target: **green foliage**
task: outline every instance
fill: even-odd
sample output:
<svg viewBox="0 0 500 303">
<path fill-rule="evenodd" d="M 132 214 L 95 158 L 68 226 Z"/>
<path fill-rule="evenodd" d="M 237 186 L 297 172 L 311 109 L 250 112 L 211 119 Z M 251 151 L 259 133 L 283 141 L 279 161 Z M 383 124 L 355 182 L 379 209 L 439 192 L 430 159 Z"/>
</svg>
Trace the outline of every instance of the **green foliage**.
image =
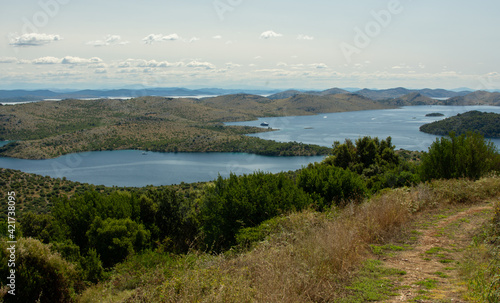
<svg viewBox="0 0 500 303">
<path fill-rule="evenodd" d="M 73 302 L 76 293 L 82 285 L 76 269 L 74 265 L 64 260 L 59 254 L 51 252 L 48 246 L 35 239 L 29 238 L 20 238 L 17 243 L 16 256 L 16 264 L 15 271 L 16 279 L 15 283 L 16 295 L 4 295 L 4 302 L 44 302 L 48 303 L 59 302 Z M 8 272 L 7 263 L 8 255 L 10 254 L 7 250 L 8 244 L 2 240 L 0 247 L 0 271 L 3 277 L 9 276 Z M 2 279 L 1 285 L 5 286 L 7 279 Z"/>
<path fill-rule="evenodd" d="M 487 113 L 476 111 L 470 111 L 462 114 L 424 125 L 420 127 L 420 131 L 437 135 L 447 135 L 452 132 L 454 132 L 458 135 L 465 134 L 470 131 L 478 133 L 488 138 L 500 138 L 500 114 L 492 113 Z"/>
<path fill-rule="evenodd" d="M 108 218 L 103 221 L 100 217 L 96 217 L 86 234 L 87 234 L 90 246 L 95 248 L 96 252 L 100 255 L 104 266 L 109 267 L 117 263 L 122 261 L 129 255 L 142 250 L 146 248 L 150 237 L 150 232 L 144 229 L 144 226 L 133 221 L 129 218 L 123 219 L 118 219 Z"/>
<path fill-rule="evenodd" d="M 315 163 L 301 170 L 297 177 L 297 182 L 298 186 L 308 193 L 315 194 L 321 198 L 317 203 L 320 210 L 324 210 L 332 205 L 344 205 L 348 202 L 354 200 L 358 200 L 364 197 L 367 193 L 366 184 L 359 175 L 346 169 L 325 164 Z"/>
<path fill-rule="evenodd" d="M 55 203 L 53 211 L 53 215 L 60 224 L 67 227 L 69 231 L 69 238 L 86 252 L 88 245 L 88 240 L 86 234 L 95 218 L 98 216 L 104 219 L 111 218 L 119 219 L 130 218 L 134 220 L 138 218 L 140 213 L 139 200 L 131 192 L 115 192 L 109 195 L 103 195 L 95 191 L 89 191 L 82 195 L 76 195 L 70 199 L 66 198 L 60 198 Z"/>
<path fill-rule="evenodd" d="M 96 250 L 92 248 L 88 252 L 85 257 L 81 261 L 81 267 L 82 265 L 84 279 L 92 283 L 96 283 L 101 280 L 104 275 L 104 270 L 99 256 Z"/>
<path fill-rule="evenodd" d="M 201 231 L 203 235 L 206 248 L 220 251 L 235 244 L 235 236 L 241 228 L 255 226 L 268 219 L 291 211 L 304 209 L 312 204 L 312 200 L 303 190 L 298 188 L 283 172 L 276 175 L 261 172 L 257 172 L 249 175 L 237 176 L 232 173 L 227 180 L 220 177 L 215 181 L 213 186 L 207 186 L 200 209 Z"/>
<path fill-rule="evenodd" d="M 362 176 L 366 180 L 366 185 L 372 193 L 380 190 L 384 188 L 392 188 L 404 186 L 409 186 L 419 183 L 419 178 L 416 165 L 406 161 L 395 152 L 391 137 L 383 140 L 366 136 L 356 140 L 354 144 L 349 138 L 342 145 L 339 141 L 334 142 L 332 154 L 329 158 L 325 159 L 324 163 L 353 171 Z"/>
<path fill-rule="evenodd" d="M 450 133 L 449 137 L 438 138 L 429 148 L 428 152 L 423 154 L 421 165 L 421 176 L 423 180 L 437 179 L 468 178 L 476 180 L 483 176 L 499 165 L 500 160 L 497 149 L 491 141 L 486 141 L 483 136 L 477 133 L 467 132 L 469 133 L 458 136 L 454 133 Z"/>
<path fill-rule="evenodd" d="M 373 138 L 366 136 L 356 140 L 355 145 L 350 139 L 346 139 L 342 145 L 338 140 L 334 142 L 332 153 L 332 158 L 328 160 L 331 164 L 345 169 L 349 168 L 351 171 L 355 171 L 359 174 L 370 175 L 370 170 L 373 171 L 380 167 L 395 166 L 399 164 L 400 160 L 394 151 L 394 148 L 391 137 L 381 141 L 377 138 Z"/>
<path fill-rule="evenodd" d="M 46 214 L 37 214 L 30 212 L 25 214 L 22 218 L 21 225 L 23 236 L 35 238 L 46 244 L 53 242 L 62 241 L 66 238 L 67 234 L 59 224 L 52 215 Z"/>
<path fill-rule="evenodd" d="M 179 251 L 186 251 L 189 247 L 190 242 L 196 236 L 196 222 L 191 213 L 192 210 L 187 201 L 181 194 L 172 189 L 165 188 L 161 189 L 154 189 L 149 191 L 146 197 L 141 197 L 141 218 L 154 234 L 152 238 L 160 241 L 169 246 L 170 250 Z M 150 222 L 152 218 L 155 222 Z"/>
</svg>

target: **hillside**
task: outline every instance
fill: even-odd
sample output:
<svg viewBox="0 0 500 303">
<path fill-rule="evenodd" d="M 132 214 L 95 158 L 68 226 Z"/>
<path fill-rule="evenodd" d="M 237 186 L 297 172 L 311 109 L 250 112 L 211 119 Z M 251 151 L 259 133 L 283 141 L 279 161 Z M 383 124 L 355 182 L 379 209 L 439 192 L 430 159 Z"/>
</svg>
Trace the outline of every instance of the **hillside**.
<svg viewBox="0 0 500 303">
<path fill-rule="evenodd" d="M 420 131 L 436 135 L 447 135 L 451 132 L 454 132 L 458 135 L 463 134 L 469 131 L 476 132 L 488 138 L 500 138 L 500 114 L 492 113 L 487 113 L 476 111 L 470 111 L 463 114 L 459 114 L 456 116 L 420 126 Z"/>
<path fill-rule="evenodd" d="M 272 100 L 257 95 L 237 94 L 202 99 L 143 97 L 126 100 L 65 100 L 57 102 L 41 102 L 0 107 L 0 140 L 21 140 L 0 149 L 0 155 L 5 156 L 32 159 L 40 159 L 56 157 L 63 154 L 86 151 L 128 149 L 139 149 L 170 152 L 249 152 L 270 155 L 314 155 L 328 152 L 328 148 L 295 143 L 279 143 L 246 136 L 245 134 L 268 131 L 260 128 L 225 126 L 221 122 L 253 120 L 258 117 L 296 115 L 307 115 L 324 112 L 336 112 L 369 109 L 379 109 L 388 107 L 364 98 L 353 95 L 310 96 L 306 95 L 279 100 Z"/>
<path fill-rule="evenodd" d="M 489 105 L 500 106 L 500 93 L 496 92 L 492 93 L 484 91 L 478 91 L 462 96 L 454 97 L 444 101 L 442 105 Z"/>
<path fill-rule="evenodd" d="M 217 255 L 202 253 L 191 253 L 179 256 L 150 252 L 134 256 L 114 268 L 109 278 L 87 289 L 80 297 L 80 302 L 94 302 L 106 297 L 111 302 L 164 302 L 161 298 L 168 298 L 167 302 L 191 302 L 195 301 L 226 302 L 364 302 L 372 301 L 383 302 L 439 302 L 450 299 L 459 302 L 466 296 L 486 296 L 486 286 L 478 285 L 474 288 L 474 282 L 488 282 L 474 267 L 481 266 L 483 271 L 498 273 L 498 268 L 488 262 L 499 262 L 487 252 L 490 246 L 477 239 L 488 231 L 483 226 L 495 216 L 494 207 L 498 207 L 499 180 L 494 178 L 477 181 L 439 181 L 413 188 L 387 191 L 365 203 L 330 213 L 304 211 L 266 221 L 257 228 L 247 229 L 247 236 L 255 241 L 249 249 L 237 250 L 233 253 Z M 470 246 L 475 238 L 478 244 Z M 498 287 L 498 281 L 491 284 Z"/>
<path fill-rule="evenodd" d="M 386 105 L 397 106 L 406 106 L 429 105 L 435 105 L 440 103 L 440 101 L 427 97 L 418 92 L 413 92 L 406 95 L 399 97 L 390 99 L 380 100 L 379 102 Z"/>
<path fill-rule="evenodd" d="M 365 89 L 354 92 L 356 94 L 361 95 L 374 100 L 382 100 L 398 98 L 412 93 L 419 93 L 425 97 L 434 98 L 446 98 L 462 96 L 471 93 L 467 91 L 459 92 L 450 91 L 442 89 L 425 89 L 415 90 L 399 87 L 389 89 L 377 90 Z"/>
<path fill-rule="evenodd" d="M 300 115 L 321 113 L 334 112 L 357 111 L 357 110 L 380 109 L 391 108 L 394 106 L 384 105 L 364 97 L 353 94 L 339 94 L 320 96 L 301 94 L 288 98 L 275 101 L 275 105 L 282 109 L 283 112 L 287 115 Z"/>
<path fill-rule="evenodd" d="M 390 138 L 384 139 L 366 137 L 334 144 L 330 157 L 294 172 L 272 174 L 259 171 L 247 175 L 220 177 L 208 183 L 139 188 L 98 187 L 1 169 L 0 182 L 6 189 L 4 199 L 16 196 L 16 235 L 0 217 L 1 237 L 16 240 L 16 282 L 22 302 L 104 302 L 347 302 L 352 303 L 400 299 L 437 302 L 444 297 L 458 301 L 467 296 L 490 295 L 490 302 L 498 302 L 499 295 L 488 292 L 488 284 L 498 289 L 498 258 L 492 245 L 500 233 L 500 209 L 498 203 L 500 179 L 495 177 L 500 165 L 497 151 L 489 147 L 482 137 L 476 135 L 452 141 L 446 138 L 435 143 L 417 164 L 412 157 L 396 154 Z M 0 241 L 0 272 L 8 277 L 9 246 L 6 241 Z M 0 299 L 5 299 L 9 286 L 4 280 L 1 284 Z M 450 171 L 457 179 L 444 176 Z M 477 287 L 469 291 L 463 285 Z M 470 150 L 471 142 L 478 148 Z"/>
</svg>

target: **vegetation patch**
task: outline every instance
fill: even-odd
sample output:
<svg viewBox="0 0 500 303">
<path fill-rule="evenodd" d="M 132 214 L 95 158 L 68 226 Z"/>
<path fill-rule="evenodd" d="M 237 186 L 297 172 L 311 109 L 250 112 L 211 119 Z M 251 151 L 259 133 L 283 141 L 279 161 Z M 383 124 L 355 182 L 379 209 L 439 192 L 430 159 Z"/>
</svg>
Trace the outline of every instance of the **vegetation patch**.
<svg viewBox="0 0 500 303">
<path fill-rule="evenodd" d="M 454 132 L 459 135 L 469 132 L 476 132 L 488 138 L 500 138 L 500 114 L 492 113 L 488 113 L 477 111 L 470 111 L 465 113 L 438 121 L 427 124 L 420 127 L 420 131 L 431 134 L 444 136 L 449 134 L 450 132 Z"/>
</svg>

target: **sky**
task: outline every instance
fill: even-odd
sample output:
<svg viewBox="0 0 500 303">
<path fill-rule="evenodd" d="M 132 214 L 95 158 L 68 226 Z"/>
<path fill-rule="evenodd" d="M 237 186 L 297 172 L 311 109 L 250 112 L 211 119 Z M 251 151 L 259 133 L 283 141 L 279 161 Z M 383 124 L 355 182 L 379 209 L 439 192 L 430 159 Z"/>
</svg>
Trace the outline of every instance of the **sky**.
<svg viewBox="0 0 500 303">
<path fill-rule="evenodd" d="M 376 88 L 380 89 L 393 87 L 454 89 L 464 87 L 475 89 L 500 89 L 500 0 L 471 1 L 467 0 L 311 0 L 307 1 L 287 0 L 73 0 L 0 0 L 0 89 L 104 89 L 134 87 L 240 88 L 297 89 L 326 89 L 336 87 Z"/>
</svg>

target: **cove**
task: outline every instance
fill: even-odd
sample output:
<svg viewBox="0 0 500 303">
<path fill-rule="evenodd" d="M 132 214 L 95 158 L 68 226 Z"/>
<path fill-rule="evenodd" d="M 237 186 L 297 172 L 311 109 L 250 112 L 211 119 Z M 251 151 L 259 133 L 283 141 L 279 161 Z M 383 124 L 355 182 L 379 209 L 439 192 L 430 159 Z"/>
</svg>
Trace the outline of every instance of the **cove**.
<svg viewBox="0 0 500 303">
<path fill-rule="evenodd" d="M 381 110 L 374 110 L 334 113 L 326 113 L 308 116 L 267 117 L 252 121 L 226 123 L 226 125 L 240 125 L 260 127 L 261 123 L 267 122 L 271 128 L 278 129 L 277 131 L 253 134 L 249 135 L 264 139 L 285 142 L 294 141 L 331 147 L 334 141 L 344 142 L 346 138 L 353 140 L 366 136 L 377 137 L 384 139 L 391 136 L 396 149 L 403 149 L 417 151 L 427 151 L 429 147 L 439 136 L 423 133 L 418 130 L 421 125 L 436 121 L 459 114 L 474 110 L 488 112 L 500 113 L 500 107 L 494 106 L 409 106 L 395 109 Z M 426 114 L 435 112 L 442 113 L 443 117 L 426 117 Z M 496 146 L 500 148 L 500 139 L 490 139 Z"/>
<path fill-rule="evenodd" d="M 118 151 L 104 151 L 77 153 L 62 156 L 54 159 L 40 160 L 30 160 L 0 157 L 0 167 L 19 170 L 24 172 L 59 178 L 65 177 L 69 180 L 97 185 L 141 187 L 149 185 L 157 186 L 174 184 L 212 181 L 220 175 L 226 178 L 231 172 L 239 175 L 248 174 L 258 170 L 275 173 L 282 171 L 296 170 L 310 163 L 320 161 L 325 157 L 321 156 L 301 157 L 274 157 L 240 153 L 175 153 L 145 152 L 134 150 L 120 150 Z"/>
</svg>

